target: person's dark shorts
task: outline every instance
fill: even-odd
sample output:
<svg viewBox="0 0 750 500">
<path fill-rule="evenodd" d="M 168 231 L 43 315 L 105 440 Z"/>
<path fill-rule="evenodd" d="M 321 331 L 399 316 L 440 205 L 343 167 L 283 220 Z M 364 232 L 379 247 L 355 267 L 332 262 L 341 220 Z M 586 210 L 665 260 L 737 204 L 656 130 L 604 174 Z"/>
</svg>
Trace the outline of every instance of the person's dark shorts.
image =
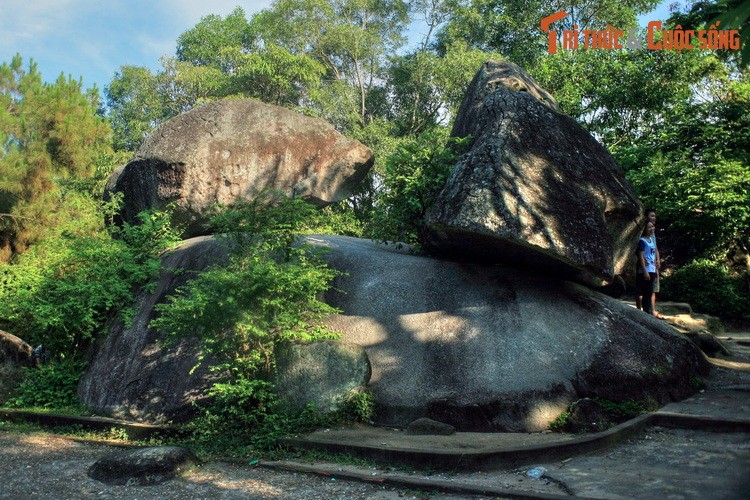
<svg viewBox="0 0 750 500">
<path fill-rule="evenodd" d="M 636 275 L 636 287 L 644 298 L 649 297 L 654 293 L 654 288 L 656 283 L 657 275 L 656 273 L 648 273 L 651 279 L 647 281 L 643 279 L 643 273 L 639 271 Z"/>
</svg>

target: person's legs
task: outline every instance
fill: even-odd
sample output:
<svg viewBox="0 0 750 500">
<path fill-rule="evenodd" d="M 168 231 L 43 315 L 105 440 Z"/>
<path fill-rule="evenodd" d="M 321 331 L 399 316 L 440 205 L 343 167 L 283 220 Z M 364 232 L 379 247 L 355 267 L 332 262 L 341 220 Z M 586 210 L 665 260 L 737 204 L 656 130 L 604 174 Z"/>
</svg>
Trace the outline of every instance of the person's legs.
<svg viewBox="0 0 750 500">
<path fill-rule="evenodd" d="M 642 304 L 643 292 L 642 292 L 644 281 L 640 273 L 636 273 L 635 286 L 635 303 L 637 309 L 642 310 Z"/>
<path fill-rule="evenodd" d="M 651 279 L 648 281 L 642 279 L 642 286 L 641 290 L 642 296 L 642 305 L 643 311 L 649 314 L 653 314 L 652 303 L 650 299 L 653 294 L 653 288 L 655 277 L 655 273 L 649 273 Z"/>
<path fill-rule="evenodd" d="M 657 272 L 653 285 L 653 292 L 650 297 L 651 307 L 651 311 L 653 315 L 659 318 L 662 318 L 661 314 L 658 313 L 655 308 L 656 298 L 656 293 L 659 292 L 660 288 L 659 278 L 659 274 Z"/>
</svg>

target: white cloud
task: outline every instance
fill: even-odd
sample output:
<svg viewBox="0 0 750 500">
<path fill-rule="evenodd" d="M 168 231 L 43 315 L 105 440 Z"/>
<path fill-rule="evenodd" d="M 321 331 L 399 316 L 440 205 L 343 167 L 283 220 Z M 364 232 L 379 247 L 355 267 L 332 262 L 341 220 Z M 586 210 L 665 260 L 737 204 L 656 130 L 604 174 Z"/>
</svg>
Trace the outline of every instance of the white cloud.
<svg viewBox="0 0 750 500">
<path fill-rule="evenodd" d="M 159 57 L 174 55 L 177 37 L 211 13 L 225 16 L 238 6 L 244 9 L 248 17 L 272 4 L 270 0 L 0 0 L 0 63 L 7 62 L 18 52 L 27 60 L 34 59 L 46 81 L 54 80 L 60 73 L 71 74 L 74 78 L 83 77 L 86 87 L 95 83 L 101 88 L 107 85 L 116 71 L 123 65 L 145 66 L 156 70 L 160 68 Z"/>
<path fill-rule="evenodd" d="M 3 0 L 0 4 L 0 38 L 2 45 L 12 47 L 25 41 L 38 39 L 62 29 L 69 24 L 74 6 L 79 0 Z"/>
</svg>

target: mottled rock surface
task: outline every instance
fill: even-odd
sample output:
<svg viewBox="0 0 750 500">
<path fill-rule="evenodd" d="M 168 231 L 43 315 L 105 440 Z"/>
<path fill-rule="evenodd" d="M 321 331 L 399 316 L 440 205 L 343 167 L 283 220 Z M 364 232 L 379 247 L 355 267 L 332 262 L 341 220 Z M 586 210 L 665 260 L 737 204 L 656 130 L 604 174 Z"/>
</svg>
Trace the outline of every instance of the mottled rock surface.
<svg viewBox="0 0 750 500">
<path fill-rule="evenodd" d="M 225 100 L 202 105 L 165 122 L 151 133 L 130 163 L 114 172 L 108 182 L 107 197 L 120 191 L 124 196 L 124 206 L 120 215 L 127 222 L 137 222 L 136 215 L 145 209 L 163 209 L 170 204 L 175 204 L 174 221 L 185 227 L 184 237 L 207 234 L 206 211 L 217 203 L 228 205 L 238 201 L 252 199 L 264 189 L 281 190 L 290 195 L 300 196 L 318 206 L 322 207 L 349 197 L 353 188 L 365 175 L 374 162 L 371 150 L 357 141 L 346 138 L 325 121 L 296 113 L 281 107 L 248 100 Z"/>
<path fill-rule="evenodd" d="M 372 241 L 340 236 L 309 236 L 304 240 L 315 247 L 328 249 L 325 257 L 333 268 L 346 272 L 335 279 L 324 300 L 344 311 L 325 320 L 329 327 L 342 334 L 341 341 L 362 346 L 373 369 L 368 388 L 373 394 L 379 423 L 404 427 L 422 416 L 454 426 L 458 431 L 534 431 L 546 428 L 570 403 L 584 397 L 600 397 L 615 401 L 651 399 L 661 404 L 693 394 L 695 377 L 707 373 L 708 366 L 697 346 L 662 321 L 581 285 L 516 268 L 463 263 L 416 256 Z M 153 313 L 153 305 L 174 288 L 174 276 L 165 272 L 155 295 L 142 298 L 132 328 L 114 328 L 90 365 L 79 390 L 84 403 L 98 411 L 152 421 L 186 413 L 210 381 L 200 371 L 188 376 L 197 356 L 189 342 L 167 351 L 158 346 L 159 335 L 145 327 Z M 192 262 L 207 265 L 220 254 L 217 241 L 205 236 L 191 240 L 164 261 L 170 266 Z"/>
<path fill-rule="evenodd" d="M 0 330 L 0 405 L 16 394 L 16 390 L 23 378 L 24 370 L 32 365 L 32 347 L 20 338 L 4 331 Z"/>
<path fill-rule="evenodd" d="M 273 379 L 276 391 L 284 408 L 292 412 L 303 410 L 307 404 L 312 403 L 319 409 L 327 412 L 338 409 L 344 397 L 352 391 L 363 390 L 369 381 L 371 373 L 371 367 L 364 348 L 356 344 L 338 341 L 318 341 L 309 343 L 294 343 L 282 347 L 276 355 L 277 366 Z"/>
<path fill-rule="evenodd" d="M 489 61 L 477 73 L 459 110 L 453 130 L 453 136 L 472 136 L 471 146 L 453 169 L 444 188 L 426 215 L 430 242 L 433 250 L 455 258 L 476 259 L 503 264 L 513 263 L 544 270 L 594 286 L 608 282 L 634 263 L 633 253 L 639 234 L 642 207 L 620 167 L 606 149 L 573 119 L 559 112 L 553 99 L 519 68 L 511 63 Z"/>
<path fill-rule="evenodd" d="M 18 337 L 4 331 L 0 330 L 0 363 L 9 362 L 15 363 L 26 366 L 31 366 L 33 348 L 27 343 Z"/>
<path fill-rule="evenodd" d="M 183 340 L 168 348 L 159 345 L 164 336 L 147 326 L 155 316 L 154 306 L 163 301 L 195 274 L 189 271 L 200 271 L 213 264 L 220 264 L 226 256 L 226 248 L 210 237 L 198 237 L 185 242 L 182 247 L 164 258 L 158 284 L 153 294 L 141 293 L 134 304 L 136 312 L 129 327 L 118 320 L 111 326 L 107 335 L 99 342 L 79 384 L 78 395 L 82 403 L 101 414 L 139 421 L 161 423 L 172 419 L 183 420 L 194 411 L 192 404 L 204 398 L 204 392 L 215 379 L 215 375 L 208 372 L 205 362 L 200 369 L 190 372 L 199 362 L 195 342 Z M 178 268 L 189 272 L 174 272 Z"/>
<path fill-rule="evenodd" d="M 307 242 L 330 249 L 326 257 L 333 267 L 347 272 L 335 279 L 326 301 L 344 312 L 325 321 L 333 329 L 343 333 L 343 340 L 364 346 L 373 368 L 369 388 L 374 394 L 378 422 L 402 427 L 422 416 L 453 425 L 460 431 L 534 431 L 544 429 L 572 402 L 584 397 L 600 397 L 615 401 L 652 399 L 661 404 L 693 394 L 693 379 L 708 372 L 708 364 L 692 342 L 657 319 L 584 286 L 518 268 L 461 263 L 421 257 L 368 241 L 340 236 L 307 237 Z"/>
<path fill-rule="evenodd" d="M 177 475 L 187 472 L 201 464 L 200 460 L 191 452 L 184 448 L 176 446 L 166 446 L 162 447 L 151 447 L 111 453 L 97 460 L 88 470 L 88 474 L 91 478 L 110 485 L 147 486 L 156 485 L 175 478 Z"/>
</svg>

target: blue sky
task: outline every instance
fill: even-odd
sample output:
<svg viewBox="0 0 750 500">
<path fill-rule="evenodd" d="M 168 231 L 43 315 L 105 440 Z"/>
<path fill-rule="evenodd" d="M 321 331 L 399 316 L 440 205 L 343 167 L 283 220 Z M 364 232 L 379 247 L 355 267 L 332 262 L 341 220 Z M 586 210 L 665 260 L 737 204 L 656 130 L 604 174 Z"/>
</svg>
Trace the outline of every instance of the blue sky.
<svg viewBox="0 0 750 500">
<path fill-rule="evenodd" d="M 121 65 L 145 66 L 155 70 L 160 68 L 159 57 L 174 55 L 176 39 L 180 34 L 194 26 L 203 17 L 210 14 L 226 15 L 239 5 L 249 15 L 270 5 L 270 0 L 0 0 L 0 62 L 9 62 L 16 53 L 23 55 L 25 66 L 32 57 L 46 81 L 53 81 L 62 73 L 77 79 L 82 77 L 85 89 L 97 84 L 101 92 Z M 667 18 L 669 1 L 665 1 L 653 12 L 642 16 L 643 21 Z"/>
</svg>

